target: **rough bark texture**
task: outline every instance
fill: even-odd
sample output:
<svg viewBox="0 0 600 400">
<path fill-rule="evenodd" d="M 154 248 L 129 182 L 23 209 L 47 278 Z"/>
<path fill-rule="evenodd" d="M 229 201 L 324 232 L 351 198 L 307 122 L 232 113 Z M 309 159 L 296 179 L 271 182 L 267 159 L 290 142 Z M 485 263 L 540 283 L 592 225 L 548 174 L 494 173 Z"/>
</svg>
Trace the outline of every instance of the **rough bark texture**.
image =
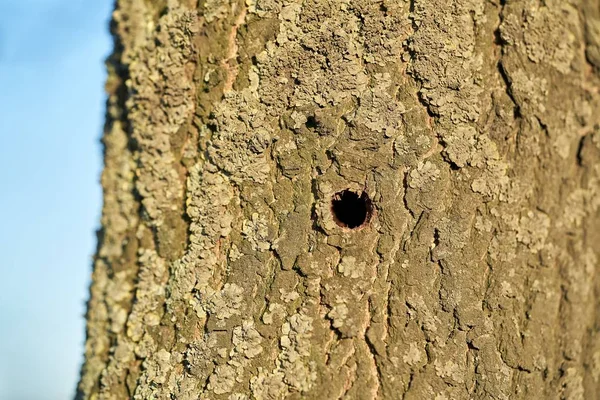
<svg viewBox="0 0 600 400">
<path fill-rule="evenodd" d="M 519 399 L 599 399 L 600 391 L 600 1 L 596 0 L 244 0 L 118 0 L 113 17 L 115 51 L 109 62 L 107 125 L 105 135 L 104 208 L 88 312 L 86 353 L 78 393 L 81 399 Z M 332 197 L 344 188 L 370 196 L 374 209 L 369 223 L 353 230 L 339 226 L 331 212 Z"/>
</svg>

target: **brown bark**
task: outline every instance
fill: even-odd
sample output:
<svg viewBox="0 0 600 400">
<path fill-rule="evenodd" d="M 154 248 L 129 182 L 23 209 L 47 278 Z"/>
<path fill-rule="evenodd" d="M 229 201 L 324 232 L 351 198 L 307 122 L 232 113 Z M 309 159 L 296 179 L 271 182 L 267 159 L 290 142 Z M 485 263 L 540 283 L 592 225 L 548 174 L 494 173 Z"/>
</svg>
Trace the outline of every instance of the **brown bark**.
<svg viewBox="0 0 600 400">
<path fill-rule="evenodd" d="M 116 49 L 109 61 L 107 124 L 105 132 L 104 209 L 88 309 L 86 354 L 77 396 L 83 399 L 543 399 L 600 399 L 600 3 L 596 0 L 415 0 L 409 1 L 251 0 L 232 2 L 212 0 L 118 0 L 112 26 Z"/>
</svg>

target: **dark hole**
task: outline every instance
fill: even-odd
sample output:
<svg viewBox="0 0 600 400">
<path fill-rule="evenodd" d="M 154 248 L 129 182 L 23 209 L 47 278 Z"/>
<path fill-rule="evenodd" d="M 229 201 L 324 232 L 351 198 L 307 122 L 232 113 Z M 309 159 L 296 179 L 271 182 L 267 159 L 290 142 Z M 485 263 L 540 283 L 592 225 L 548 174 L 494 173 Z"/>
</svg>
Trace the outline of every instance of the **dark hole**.
<svg viewBox="0 0 600 400">
<path fill-rule="evenodd" d="M 352 229 L 357 228 L 369 222 L 373 209 L 372 202 L 364 191 L 360 195 L 350 190 L 344 190 L 335 194 L 332 199 L 332 211 L 334 219 L 339 226 L 346 227 Z"/>
<path fill-rule="evenodd" d="M 315 117 L 315 116 L 310 115 L 312 116 L 308 116 L 305 125 L 307 128 L 312 129 L 316 128 L 318 125 L 317 121 Z"/>
</svg>

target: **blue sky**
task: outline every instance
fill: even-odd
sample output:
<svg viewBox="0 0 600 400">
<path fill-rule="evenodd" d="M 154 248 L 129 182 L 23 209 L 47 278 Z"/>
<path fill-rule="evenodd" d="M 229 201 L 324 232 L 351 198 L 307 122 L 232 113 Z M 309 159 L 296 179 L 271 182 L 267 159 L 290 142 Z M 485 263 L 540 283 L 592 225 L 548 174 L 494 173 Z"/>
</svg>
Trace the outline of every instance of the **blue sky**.
<svg viewBox="0 0 600 400">
<path fill-rule="evenodd" d="M 91 260 L 96 244 L 95 231 L 98 227 L 101 203 L 99 180 L 102 160 L 99 140 L 102 130 L 105 95 L 103 89 L 105 77 L 104 59 L 112 49 L 107 27 L 113 0 L 1 0 L 0 33 L 0 400 L 50 400 L 69 399 L 73 396 L 83 352 L 85 304 L 91 272 Z"/>
</svg>

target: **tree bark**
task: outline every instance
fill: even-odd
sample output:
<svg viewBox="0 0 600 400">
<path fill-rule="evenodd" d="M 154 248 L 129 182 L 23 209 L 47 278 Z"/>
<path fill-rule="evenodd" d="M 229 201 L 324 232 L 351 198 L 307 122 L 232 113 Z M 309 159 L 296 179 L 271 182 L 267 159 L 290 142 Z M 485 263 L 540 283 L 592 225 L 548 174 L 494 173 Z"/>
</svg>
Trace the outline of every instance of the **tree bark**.
<svg viewBox="0 0 600 400">
<path fill-rule="evenodd" d="M 116 46 L 109 63 L 107 120 L 105 132 L 104 206 L 87 316 L 87 340 L 78 399 L 569 399 L 600 399 L 600 2 L 596 0 L 303 0 L 161 0 L 118 0 L 111 24 Z"/>
</svg>

